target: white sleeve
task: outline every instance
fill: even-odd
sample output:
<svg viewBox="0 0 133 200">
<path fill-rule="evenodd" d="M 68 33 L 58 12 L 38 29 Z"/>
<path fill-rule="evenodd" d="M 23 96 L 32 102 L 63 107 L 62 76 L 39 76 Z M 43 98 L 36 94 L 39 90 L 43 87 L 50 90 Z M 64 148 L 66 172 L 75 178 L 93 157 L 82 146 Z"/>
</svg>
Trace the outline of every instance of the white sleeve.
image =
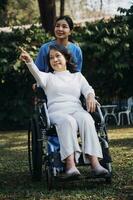
<svg viewBox="0 0 133 200">
<path fill-rule="evenodd" d="M 27 66 L 29 70 L 36 80 L 39 85 L 43 88 L 46 87 L 47 81 L 48 81 L 49 73 L 41 72 L 37 67 L 33 61 L 29 63 L 26 63 Z"/>
<path fill-rule="evenodd" d="M 95 96 L 95 93 L 93 88 L 91 88 L 93 87 L 89 85 L 89 84 L 83 75 L 80 73 L 81 79 L 81 93 L 85 96 L 83 97 L 87 98 L 87 95 L 91 93 L 92 94 Z"/>
</svg>

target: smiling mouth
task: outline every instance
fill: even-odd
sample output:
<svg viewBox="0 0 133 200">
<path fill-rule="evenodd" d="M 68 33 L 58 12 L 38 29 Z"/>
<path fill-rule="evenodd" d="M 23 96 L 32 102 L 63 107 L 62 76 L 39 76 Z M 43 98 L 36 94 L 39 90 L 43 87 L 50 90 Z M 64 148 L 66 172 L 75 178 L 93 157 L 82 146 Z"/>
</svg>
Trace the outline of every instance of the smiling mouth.
<svg viewBox="0 0 133 200">
<path fill-rule="evenodd" d="M 63 35 L 63 33 L 61 33 L 57 32 L 58 35 Z"/>
<path fill-rule="evenodd" d="M 54 66 L 60 65 L 60 63 L 55 63 Z"/>
</svg>

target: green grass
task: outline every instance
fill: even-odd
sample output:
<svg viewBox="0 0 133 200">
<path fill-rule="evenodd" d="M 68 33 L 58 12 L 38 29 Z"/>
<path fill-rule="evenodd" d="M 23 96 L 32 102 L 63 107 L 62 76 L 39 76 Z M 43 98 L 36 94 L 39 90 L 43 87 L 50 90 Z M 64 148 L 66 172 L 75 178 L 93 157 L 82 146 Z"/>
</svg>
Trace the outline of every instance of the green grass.
<svg viewBox="0 0 133 200">
<path fill-rule="evenodd" d="M 0 132 L 0 200 L 44 200 L 48 199 L 53 200 L 129 200 L 133 199 L 132 176 L 133 178 L 133 158 L 132 160 L 133 152 L 132 148 L 133 146 L 133 128 L 132 127 L 128 128 L 113 129 L 108 131 L 110 142 L 110 151 L 112 156 L 113 162 L 113 177 L 111 185 L 101 182 L 93 180 L 85 180 L 78 182 L 70 182 L 61 183 L 57 186 L 55 190 L 51 191 L 47 191 L 45 182 L 45 178 L 40 182 L 33 182 L 31 179 L 28 168 L 27 151 L 27 135 L 26 131 L 12 132 Z"/>
</svg>

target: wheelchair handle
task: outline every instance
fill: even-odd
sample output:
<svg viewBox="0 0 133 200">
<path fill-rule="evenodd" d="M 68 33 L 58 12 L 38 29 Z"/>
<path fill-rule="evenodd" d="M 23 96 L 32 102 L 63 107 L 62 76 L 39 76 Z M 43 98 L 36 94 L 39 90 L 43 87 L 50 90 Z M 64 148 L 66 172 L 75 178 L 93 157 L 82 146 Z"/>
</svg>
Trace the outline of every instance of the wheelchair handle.
<svg viewBox="0 0 133 200">
<path fill-rule="evenodd" d="M 101 124 L 104 124 L 105 122 L 101 109 L 101 106 L 99 105 L 97 105 L 97 109 L 100 116 L 101 122 Z"/>
</svg>

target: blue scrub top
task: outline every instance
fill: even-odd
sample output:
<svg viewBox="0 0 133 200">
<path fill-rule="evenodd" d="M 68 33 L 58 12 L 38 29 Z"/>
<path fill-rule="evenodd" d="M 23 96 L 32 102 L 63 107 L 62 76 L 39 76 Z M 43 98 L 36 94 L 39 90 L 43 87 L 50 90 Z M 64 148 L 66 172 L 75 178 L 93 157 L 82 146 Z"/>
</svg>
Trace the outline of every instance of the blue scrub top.
<svg viewBox="0 0 133 200">
<path fill-rule="evenodd" d="M 49 46 L 56 43 L 56 40 L 52 40 L 52 41 L 46 43 L 42 45 L 37 56 L 36 61 L 35 59 L 35 64 L 36 64 L 40 71 L 44 71 L 47 72 L 48 70 L 47 60 L 47 56 L 49 51 Z M 67 46 L 67 48 L 70 52 L 72 55 L 73 59 L 76 64 L 77 71 L 81 71 L 82 69 L 82 60 L 83 60 L 82 56 L 82 52 L 80 48 L 77 44 L 70 42 Z"/>
</svg>

